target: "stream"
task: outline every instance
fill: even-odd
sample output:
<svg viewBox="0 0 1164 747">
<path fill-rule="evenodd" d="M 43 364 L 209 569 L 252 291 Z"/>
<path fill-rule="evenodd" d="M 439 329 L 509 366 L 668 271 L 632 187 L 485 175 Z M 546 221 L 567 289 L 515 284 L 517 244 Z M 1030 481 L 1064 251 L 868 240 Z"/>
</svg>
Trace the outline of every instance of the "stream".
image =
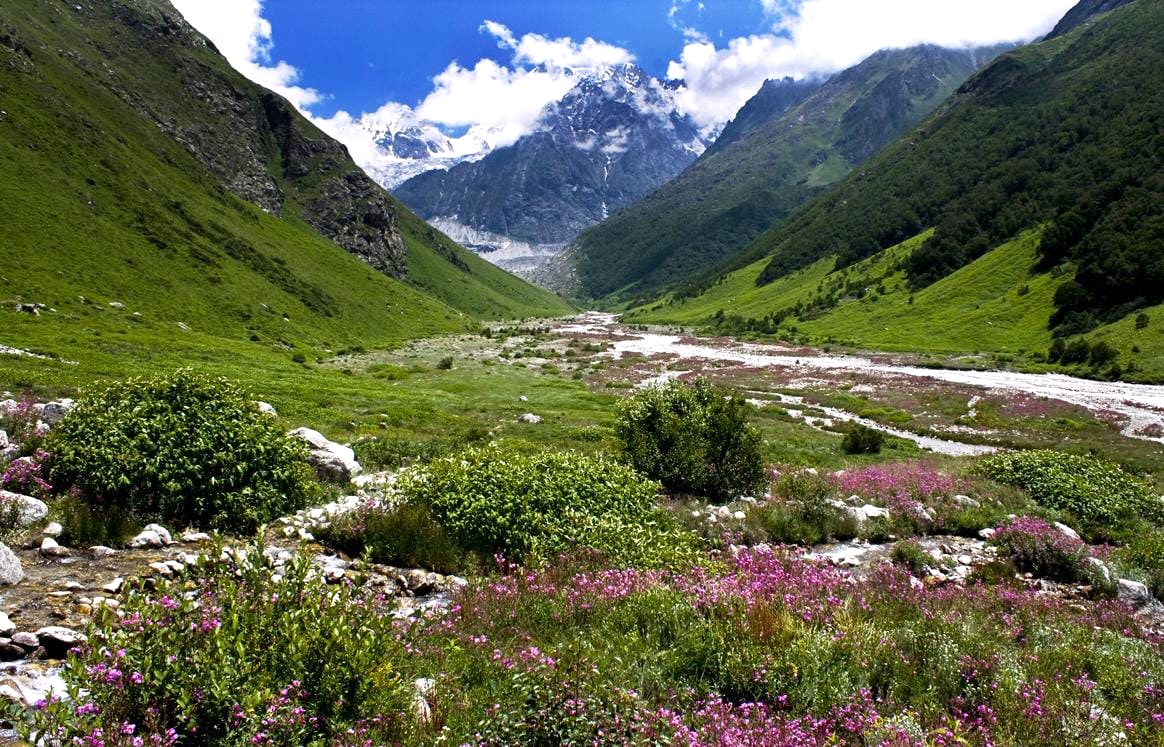
<svg viewBox="0 0 1164 747">
<path fill-rule="evenodd" d="M 565 333 L 613 336 L 612 346 L 604 355 L 616 359 L 625 354 L 677 356 L 678 361 L 727 361 L 755 368 L 791 368 L 809 372 L 824 370 L 922 378 L 1002 392 L 1017 392 L 1064 402 L 1084 408 L 1093 413 L 1114 412 L 1128 420 L 1121 432 L 1124 436 L 1164 444 L 1164 427 L 1164 386 L 1088 380 L 1061 374 L 1036 374 L 997 370 L 965 370 L 932 368 L 879 362 L 862 356 L 813 353 L 767 344 L 731 341 L 727 344 L 712 344 L 686 336 L 638 331 L 619 325 L 616 314 L 589 312 L 556 329 Z M 897 429 L 832 408 L 815 407 L 833 419 L 855 421 L 899 437 L 908 438 L 924 448 L 956 456 L 988 453 L 993 448 L 922 436 Z M 659 383 L 690 372 L 671 370 L 647 380 L 643 385 Z"/>
</svg>

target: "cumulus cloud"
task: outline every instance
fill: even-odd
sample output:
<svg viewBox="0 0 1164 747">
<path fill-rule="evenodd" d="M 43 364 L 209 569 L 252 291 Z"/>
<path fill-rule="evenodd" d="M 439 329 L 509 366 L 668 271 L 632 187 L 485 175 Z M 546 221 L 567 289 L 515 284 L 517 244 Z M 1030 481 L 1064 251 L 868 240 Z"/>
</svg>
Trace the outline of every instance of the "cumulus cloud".
<svg viewBox="0 0 1164 747">
<path fill-rule="evenodd" d="M 190 24 L 210 39 L 236 70 L 253 81 L 282 95 L 303 111 L 322 100 L 321 94 L 313 89 L 298 85 L 300 72 L 286 61 L 272 61 L 271 52 L 273 45 L 271 24 L 262 15 L 262 0 L 174 0 L 174 5 Z"/>
<path fill-rule="evenodd" d="M 732 39 L 723 48 L 706 41 L 690 42 L 669 66 L 668 76 L 687 80 L 687 89 L 680 94 L 680 104 L 699 124 L 709 127 L 728 120 L 767 78 L 798 77 L 829 73 L 851 66 L 879 49 L 904 47 L 922 43 L 960 47 L 1029 40 L 1049 30 L 1076 0 L 879 0 L 759 0 L 772 22 L 771 32 Z"/>
</svg>

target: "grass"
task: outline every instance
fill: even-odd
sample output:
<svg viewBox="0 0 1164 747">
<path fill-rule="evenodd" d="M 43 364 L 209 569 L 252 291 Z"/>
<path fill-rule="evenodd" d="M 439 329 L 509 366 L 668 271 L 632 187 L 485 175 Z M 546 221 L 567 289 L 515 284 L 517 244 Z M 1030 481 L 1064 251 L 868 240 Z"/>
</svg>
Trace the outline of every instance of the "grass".
<svg viewBox="0 0 1164 747">
<path fill-rule="evenodd" d="M 1032 272 L 1041 231 L 1033 229 L 1017 237 L 917 293 L 909 289 L 901 263 L 931 235 L 927 231 L 843 270 L 835 270 L 836 259 L 831 256 L 760 287 L 754 283 L 768 260 L 759 261 L 727 275 L 701 295 L 688 299 L 671 299 L 632 310 L 624 319 L 630 323 L 679 324 L 714 330 L 716 312 L 756 319 L 800 305 L 805 310 L 782 321 L 779 337 L 823 344 L 840 344 L 896 352 L 951 356 L 992 354 L 998 363 L 1016 360 L 1025 366 L 1039 367 L 1033 355 L 1045 353 L 1053 338 L 1047 327 L 1055 291 L 1069 276 Z M 1106 340 L 1118 350 L 1120 363 L 1134 362 L 1136 370 L 1127 376 L 1131 380 L 1157 381 L 1164 376 L 1164 307 L 1153 307 L 1145 313 L 1159 317 L 1161 323 L 1136 330 L 1137 311 L 1088 335 L 1089 341 Z M 812 311 L 813 300 L 834 295 L 835 303 Z M 863 290 L 839 298 L 832 291 L 845 285 Z"/>
</svg>

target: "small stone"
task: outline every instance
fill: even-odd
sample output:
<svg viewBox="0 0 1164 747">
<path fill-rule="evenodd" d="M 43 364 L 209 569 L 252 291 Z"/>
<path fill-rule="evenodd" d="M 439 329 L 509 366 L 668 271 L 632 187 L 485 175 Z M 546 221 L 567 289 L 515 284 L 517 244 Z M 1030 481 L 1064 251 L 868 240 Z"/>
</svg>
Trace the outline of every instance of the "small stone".
<svg viewBox="0 0 1164 747">
<path fill-rule="evenodd" d="M 263 401 L 256 401 L 255 403 L 258 409 L 262 413 L 267 414 L 273 417 L 279 417 L 275 407 L 268 403 Z"/>
<path fill-rule="evenodd" d="M 743 521 L 747 518 L 745 512 L 741 511 L 735 511 L 732 515 L 733 518 L 738 521 Z"/>
<path fill-rule="evenodd" d="M 0 635 L 10 635 L 16 630 L 16 626 L 10 619 L 6 613 L 0 611 Z"/>
<path fill-rule="evenodd" d="M 37 635 L 30 632 L 19 632 L 12 635 L 12 642 L 20 646 L 26 650 L 32 650 L 39 647 L 40 645 Z"/>
<path fill-rule="evenodd" d="M 55 538 L 59 537 L 64 531 L 63 526 L 57 522 L 50 522 L 44 529 L 42 533 L 45 536 Z"/>
<path fill-rule="evenodd" d="M 115 578 L 101 587 L 102 590 L 112 594 L 116 594 L 120 592 L 124 584 L 124 578 L 119 576 Z"/>
<path fill-rule="evenodd" d="M 161 536 L 157 532 L 149 530 L 144 530 L 129 541 L 129 548 L 156 548 L 164 546 Z"/>
<path fill-rule="evenodd" d="M 57 599 L 71 598 L 73 596 L 72 592 L 68 591 L 55 591 L 51 592 L 48 592 L 47 596 Z"/>
<path fill-rule="evenodd" d="M 958 555 L 956 559 L 959 564 L 963 566 L 968 566 L 972 565 L 973 561 L 972 557 L 970 555 L 962 554 L 963 555 Z"/>
<path fill-rule="evenodd" d="M 202 532 L 189 532 L 181 536 L 184 543 L 203 543 L 212 540 L 209 534 Z"/>
<path fill-rule="evenodd" d="M 994 537 L 996 533 L 996 529 L 987 527 L 980 530 L 979 529 L 978 536 L 980 539 L 989 541 Z"/>
<path fill-rule="evenodd" d="M 25 658 L 26 654 L 25 649 L 18 645 L 8 642 L 0 642 L 0 661 L 12 661 Z"/>
<path fill-rule="evenodd" d="M 89 547 L 88 553 L 91 558 L 95 560 L 103 559 L 113 555 L 117 552 L 109 547 L 98 545 Z"/>
<path fill-rule="evenodd" d="M 542 418 L 536 414 L 530 413 L 525 413 L 517 417 L 518 422 L 530 424 L 537 424 L 541 422 Z"/>
<path fill-rule="evenodd" d="M 59 545 L 56 540 L 50 537 L 44 537 L 39 549 L 39 553 L 43 556 L 49 558 L 60 558 L 69 556 L 71 554 L 68 549 Z"/>
<path fill-rule="evenodd" d="M 162 562 L 153 562 L 147 566 L 156 573 L 156 574 L 167 578 L 173 575 L 173 571 L 169 566 Z"/>
</svg>

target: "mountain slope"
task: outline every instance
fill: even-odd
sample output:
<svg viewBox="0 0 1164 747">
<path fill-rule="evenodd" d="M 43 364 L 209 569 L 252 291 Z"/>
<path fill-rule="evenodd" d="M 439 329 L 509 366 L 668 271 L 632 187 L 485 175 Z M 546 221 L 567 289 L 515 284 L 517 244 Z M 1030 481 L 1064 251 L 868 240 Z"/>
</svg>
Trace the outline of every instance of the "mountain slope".
<svg viewBox="0 0 1164 747">
<path fill-rule="evenodd" d="M 1164 298 L 1164 69 L 1164 4 L 1156 0 L 1135 0 L 1061 35 L 1004 55 L 965 84 L 941 114 L 886 149 L 836 189 L 755 242 L 739 259 L 739 265 L 770 254 L 772 258 L 757 282 L 771 282 L 830 255 L 848 265 L 932 226 L 935 232 L 904 260 L 911 286 L 922 289 L 1027 229 L 1046 224 L 1038 261 L 1074 278 L 1055 294 L 1057 310 L 1050 321 L 1062 334 L 1082 331 Z"/>
<path fill-rule="evenodd" d="M 931 113 L 989 54 L 923 46 L 879 52 L 852 68 L 835 75 L 798 104 L 723 148 L 715 147 L 678 178 L 580 236 L 568 255 L 576 272 L 578 296 L 600 298 L 616 292 L 624 296 L 648 295 L 675 283 L 685 281 L 722 261 L 779 220 L 838 180 L 877 149 Z"/>
<path fill-rule="evenodd" d="M 693 122 L 675 112 L 669 90 L 633 65 L 619 65 L 597 73 L 584 75 L 562 100 L 549 105 L 541 115 L 537 131 L 474 162 L 426 173 L 406 181 L 393 191 L 396 196 L 428 220 L 497 263 L 516 270 L 526 270 L 556 253 L 582 230 L 606 217 L 611 211 L 641 197 L 689 165 L 705 147 Z"/>
<path fill-rule="evenodd" d="M 343 147 L 321 134 L 280 98 L 246 81 L 167 3 L 157 0 L 69 5 L 39 0 L 7 10 L 0 20 L 0 204 L 0 255 L 4 344 L 36 349 L 75 359 L 116 350 L 147 358 L 165 350 L 231 349 L 236 354 L 292 356 L 291 350 L 320 354 L 338 347 L 388 345 L 417 336 L 464 329 L 472 316 L 489 317 L 563 312 L 567 308 L 557 299 L 485 263 L 429 229 L 355 167 Z M 38 318 L 16 312 L 17 304 L 45 304 Z"/>
</svg>

